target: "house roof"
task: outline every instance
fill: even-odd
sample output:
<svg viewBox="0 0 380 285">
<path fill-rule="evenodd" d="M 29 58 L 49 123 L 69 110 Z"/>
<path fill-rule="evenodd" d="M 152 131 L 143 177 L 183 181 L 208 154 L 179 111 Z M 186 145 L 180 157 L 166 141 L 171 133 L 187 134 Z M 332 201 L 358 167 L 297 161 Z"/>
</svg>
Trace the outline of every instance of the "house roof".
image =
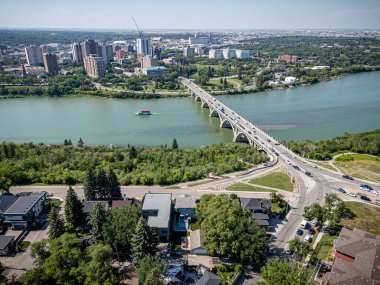
<svg viewBox="0 0 380 285">
<path fill-rule="evenodd" d="M 22 196 L 17 199 L 4 213 L 6 215 L 23 215 L 28 213 L 40 199 L 46 195 L 46 192 L 34 192 L 27 196 Z"/>
<path fill-rule="evenodd" d="M 169 228 L 171 212 L 171 194 L 153 194 L 149 193 L 145 194 L 142 208 L 142 211 L 157 210 L 157 216 L 148 216 L 148 222 L 147 220 L 149 226 L 155 228 Z"/>
<path fill-rule="evenodd" d="M 109 206 L 108 205 L 108 201 L 84 201 L 82 202 L 83 206 L 83 213 L 88 214 L 90 213 L 92 209 L 95 204 L 101 204 L 107 212 Z"/>
<path fill-rule="evenodd" d="M 197 229 L 199 230 L 191 231 L 189 241 L 189 247 L 191 254 L 197 254 L 204 255 L 208 255 L 208 253 L 206 249 L 203 244 L 204 236 L 201 230 Z"/>
<path fill-rule="evenodd" d="M 254 219 L 259 220 L 269 220 L 269 216 L 267 214 L 261 213 L 253 213 L 252 216 Z"/>
<path fill-rule="evenodd" d="M 187 208 L 196 208 L 196 199 L 191 197 L 177 197 L 175 203 L 175 207 L 176 209 Z"/>
<path fill-rule="evenodd" d="M 4 250 L 9 244 L 10 243 L 14 240 L 14 236 L 6 236 L 0 235 L 0 250 Z"/>
<path fill-rule="evenodd" d="M 198 285 L 219 285 L 221 280 L 218 276 L 213 273 L 209 271 L 206 271 L 203 275 L 195 284 Z"/>
<path fill-rule="evenodd" d="M 271 208 L 272 204 L 270 200 L 268 199 L 249 198 L 240 198 L 241 204 L 244 209 L 251 210 L 268 210 Z"/>
<path fill-rule="evenodd" d="M 338 238 L 334 244 L 337 251 L 355 258 L 352 263 L 340 258 L 335 259 L 331 272 L 328 279 L 328 284 L 346 284 L 350 285 L 373 284 L 380 284 L 380 242 L 375 235 L 357 229 L 351 230 L 343 228 Z"/>
<path fill-rule="evenodd" d="M 0 198 L 0 213 L 4 213 L 18 198 L 18 197 L 11 195 L 1 195 Z"/>
<path fill-rule="evenodd" d="M 113 200 L 112 203 L 112 210 L 114 210 L 118 208 L 120 208 L 124 206 L 129 206 L 133 204 L 133 200 L 129 199 L 125 200 Z"/>
</svg>

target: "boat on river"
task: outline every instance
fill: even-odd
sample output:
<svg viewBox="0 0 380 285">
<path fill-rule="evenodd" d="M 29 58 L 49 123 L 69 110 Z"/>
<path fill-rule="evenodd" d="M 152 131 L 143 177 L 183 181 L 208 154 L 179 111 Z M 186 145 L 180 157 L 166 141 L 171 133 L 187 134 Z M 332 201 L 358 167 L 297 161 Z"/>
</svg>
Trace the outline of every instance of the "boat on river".
<svg viewBox="0 0 380 285">
<path fill-rule="evenodd" d="M 152 115 L 153 113 L 148 109 L 141 109 L 136 113 L 134 114 L 138 115 Z"/>
</svg>

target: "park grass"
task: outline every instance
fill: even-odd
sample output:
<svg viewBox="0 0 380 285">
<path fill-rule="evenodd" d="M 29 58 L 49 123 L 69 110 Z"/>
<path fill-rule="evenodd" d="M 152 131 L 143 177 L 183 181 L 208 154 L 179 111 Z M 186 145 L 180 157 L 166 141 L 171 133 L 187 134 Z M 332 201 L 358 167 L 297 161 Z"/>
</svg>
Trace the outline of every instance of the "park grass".
<svg viewBox="0 0 380 285">
<path fill-rule="evenodd" d="M 331 236 L 327 234 L 324 234 L 321 239 L 316 248 L 317 254 L 317 258 L 323 260 L 325 260 L 333 246 L 333 241 L 338 237 L 336 236 Z"/>
<path fill-rule="evenodd" d="M 282 172 L 274 172 L 267 175 L 257 178 L 255 178 L 249 181 L 249 183 L 256 184 L 269 187 L 281 189 L 286 191 L 293 192 L 294 188 L 294 184 L 291 181 L 291 179 L 286 173 Z"/>
<path fill-rule="evenodd" d="M 376 182 L 380 182 L 380 157 L 364 154 L 348 154 L 337 157 L 332 163 L 337 167 L 343 172 L 351 176 L 359 178 Z"/>
<path fill-rule="evenodd" d="M 226 188 L 226 190 L 231 191 L 241 191 L 258 192 L 275 192 L 277 191 L 269 189 L 258 187 L 256 186 L 243 183 L 236 183 Z"/>
<path fill-rule="evenodd" d="M 354 213 L 355 217 L 352 219 L 341 219 L 341 225 L 345 227 L 352 228 L 356 228 L 372 233 L 376 235 L 380 235 L 380 207 L 377 207 L 362 203 L 358 202 L 346 202 L 347 207 Z"/>
<path fill-rule="evenodd" d="M 210 67 L 216 70 L 220 70 L 223 69 L 223 66 L 218 64 L 216 65 L 207 65 L 199 64 L 195 64 L 196 68 L 199 69 L 208 69 L 208 67 Z"/>
</svg>

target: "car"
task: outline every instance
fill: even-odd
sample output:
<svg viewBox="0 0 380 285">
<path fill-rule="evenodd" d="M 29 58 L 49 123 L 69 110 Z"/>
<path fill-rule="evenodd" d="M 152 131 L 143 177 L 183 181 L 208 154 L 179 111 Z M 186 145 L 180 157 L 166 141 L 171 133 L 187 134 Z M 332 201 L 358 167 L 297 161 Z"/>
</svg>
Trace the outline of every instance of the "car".
<svg viewBox="0 0 380 285">
<path fill-rule="evenodd" d="M 314 235 L 316 231 L 315 230 L 314 228 L 310 228 L 309 231 L 310 234 L 313 235 Z"/>
<path fill-rule="evenodd" d="M 280 145 L 280 143 L 276 142 L 275 145 Z"/>
<path fill-rule="evenodd" d="M 318 224 L 319 224 L 317 219 L 313 219 L 311 222 L 311 225 L 314 227 L 318 226 Z"/>
<path fill-rule="evenodd" d="M 306 170 L 305 175 L 306 175 L 310 177 L 312 176 L 311 172 L 307 171 Z"/>
<path fill-rule="evenodd" d="M 360 188 L 364 190 L 373 190 L 373 189 L 370 185 L 366 184 L 360 184 Z"/>
<path fill-rule="evenodd" d="M 317 166 L 313 164 L 313 165 L 310 166 L 313 168 L 319 168 Z"/>
<path fill-rule="evenodd" d="M 303 220 L 301 223 L 300 227 L 305 229 L 306 228 L 307 228 L 309 224 L 307 220 Z"/>
<path fill-rule="evenodd" d="M 266 140 L 269 142 L 271 142 L 271 140 L 269 139 Z"/>
<path fill-rule="evenodd" d="M 293 165 L 293 168 L 297 170 L 301 170 L 300 169 L 297 165 Z"/>
<path fill-rule="evenodd" d="M 287 160 L 286 161 L 289 165 L 292 164 L 291 161 Z"/>
<path fill-rule="evenodd" d="M 342 193 L 346 193 L 346 191 L 342 188 L 338 188 L 338 191 Z"/>
<path fill-rule="evenodd" d="M 303 234 L 303 230 L 302 229 L 298 229 L 296 233 L 298 236 L 302 236 Z"/>
<path fill-rule="evenodd" d="M 375 203 L 380 204 L 380 200 L 375 200 Z"/>
<path fill-rule="evenodd" d="M 364 195 L 362 195 L 361 194 L 360 199 L 367 201 L 371 201 L 372 200 L 368 197 Z"/>
<path fill-rule="evenodd" d="M 350 196 L 353 197 L 357 197 L 357 194 L 353 193 L 354 192 L 352 192 L 346 193 Z"/>
<path fill-rule="evenodd" d="M 348 175 L 342 175 L 342 179 L 343 178 L 350 180 L 354 180 L 354 178 Z"/>
<path fill-rule="evenodd" d="M 310 235 L 306 235 L 304 239 L 304 241 L 311 243 L 312 241 L 312 237 Z"/>
</svg>

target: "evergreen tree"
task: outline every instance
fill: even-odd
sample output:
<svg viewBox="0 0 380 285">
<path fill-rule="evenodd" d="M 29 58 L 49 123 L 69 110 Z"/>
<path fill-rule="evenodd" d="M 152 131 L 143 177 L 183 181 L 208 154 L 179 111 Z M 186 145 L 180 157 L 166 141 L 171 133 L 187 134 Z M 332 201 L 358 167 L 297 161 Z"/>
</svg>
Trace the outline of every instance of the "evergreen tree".
<svg viewBox="0 0 380 285">
<path fill-rule="evenodd" d="M 136 158 L 137 156 L 137 151 L 133 145 L 130 149 L 129 154 L 129 158 L 132 159 Z"/>
<path fill-rule="evenodd" d="M 110 168 L 109 167 L 107 174 L 107 186 L 109 194 L 108 197 L 111 200 L 115 200 L 123 198 L 120 190 L 120 185 L 117 177 L 114 171 Z"/>
<path fill-rule="evenodd" d="M 50 238 L 52 239 L 57 238 L 63 234 L 64 232 L 64 222 L 62 217 L 59 213 L 59 212 L 58 208 L 53 206 L 50 211 L 49 216 L 49 221 L 50 221 L 48 233 Z"/>
<path fill-rule="evenodd" d="M 91 201 L 96 199 L 96 186 L 97 182 L 96 180 L 96 176 L 92 168 L 90 167 L 87 171 L 85 175 L 84 182 L 84 192 L 85 200 Z"/>
<path fill-rule="evenodd" d="M 157 249 L 157 241 L 152 235 L 150 228 L 142 217 L 140 217 L 136 226 L 135 231 L 131 239 L 131 247 L 133 262 L 137 265 L 141 259 L 145 256 L 149 254 L 154 254 Z"/>
<path fill-rule="evenodd" d="M 70 185 L 66 195 L 65 204 L 65 216 L 66 224 L 70 227 L 76 227 L 81 225 L 83 214 L 83 206 L 77 195 L 71 186 Z"/>
<path fill-rule="evenodd" d="M 174 137 L 172 144 L 172 149 L 178 149 L 178 144 L 176 139 Z"/>
<path fill-rule="evenodd" d="M 97 203 L 93 206 L 93 207 L 90 214 L 88 223 L 90 228 L 90 232 L 93 236 L 93 238 L 97 241 L 101 241 L 103 236 L 102 235 L 102 229 L 104 222 L 105 224 L 106 217 L 106 213 L 104 208 L 101 204 Z"/>
<path fill-rule="evenodd" d="M 96 176 L 96 200 L 100 200 L 107 199 L 108 197 L 108 181 L 106 173 L 104 169 L 102 168 L 101 168 L 97 171 Z"/>
<path fill-rule="evenodd" d="M 72 142 L 70 138 L 68 141 L 68 145 L 72 145 Z"/>
<path fill-rule="evenodd" d="M 67 146 L 68 144 L 68 140 L 66 139 L 64 139 L 64 145 Z"/>
<path fill-rule="evenodd" d="M 220 78 L 220 84 L 223 84 L 223 78 Z"/>
<path fill-rule="evenodd" d="M 78 145 L 77 143 L 78 147 L 83 147 L 84 146 L 84 142 L 83 142 L 82 138 L 79 138 Z"/>
</svg>

